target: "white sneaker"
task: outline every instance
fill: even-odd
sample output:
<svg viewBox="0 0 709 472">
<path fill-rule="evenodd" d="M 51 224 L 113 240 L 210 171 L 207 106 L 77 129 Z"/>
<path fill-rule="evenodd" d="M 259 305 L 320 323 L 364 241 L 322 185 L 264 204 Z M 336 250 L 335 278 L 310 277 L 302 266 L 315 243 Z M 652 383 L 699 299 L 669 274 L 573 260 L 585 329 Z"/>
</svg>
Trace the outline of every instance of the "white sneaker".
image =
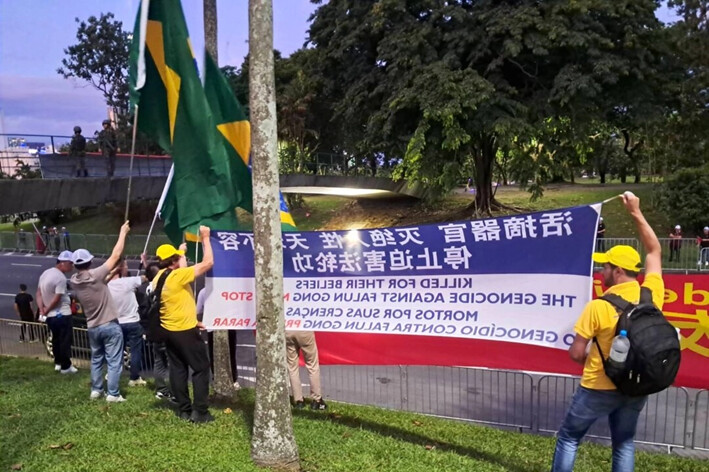
<svg viewBox="0 0 709 472">
<path fill-rule="evenodd" d="M 90 394 L 90 398 L 91 400 L 95 400 L 100 398 L 103 396 L 103 392 L 101 391 L 94 391 L 92 390 Z"/>
<path fill-rule="evenodd" d="M 241 387 L 239 383 L 237 382 L 239 381 L 235 381 L 233 385 L 234 389 L 236 390 L 240 390 Z"/>
<path fill-rule="evenodd" d="M 147 385 L 147 382 L 141 378 L 139 377 L 138 379 L 134 380 L 129 380 L 128 385 L 130 387 L 140 386 L 144 386 Z"/>
<path fill-rule="evenodd" d="M 56 371 L 61 371 L 61 365 L 59 364 L 55 364 L 54 369 Z"/>
<path fill-rule="evenodd" d="M 106 401 L 111 403 L 115 403 L 124 402 L 127 400 L 119 394 L 120 395 L 115 396 L 111 395 L 107 395 L 106 397 Z"/>
<path fill-rule="evenodd" d="M 60 370 L 60 373 L 63 374 L 73 374 L 78 372 L 78 368 L 77 370 L 73 365 L 68 368 L 69 369 L 64 369 Z"/>
</svg>

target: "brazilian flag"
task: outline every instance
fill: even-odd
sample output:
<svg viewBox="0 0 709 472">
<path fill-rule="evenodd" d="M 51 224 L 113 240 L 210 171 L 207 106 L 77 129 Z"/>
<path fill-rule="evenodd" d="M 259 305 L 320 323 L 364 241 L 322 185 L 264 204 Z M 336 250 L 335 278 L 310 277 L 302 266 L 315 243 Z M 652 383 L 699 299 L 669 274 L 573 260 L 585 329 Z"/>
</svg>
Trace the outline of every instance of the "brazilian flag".
<svg viewBox="0 0 709 472">
<path fill-rule="evenodd" d="M 199 77 L 182 9 L 179 0 L 142 0 L 136 20 L 131 47 L 129 74 L 131 101 L 138 116 L 138 129 L 153 139 L 172 157 L 174 165 L 174 178 L 161 211 L 166 225 L 166 231 L 174 243 L 181 243 L 183 233 L 195 233 L 198 225 L 205 224 L 215 229 L 236 229 L 237 222 L 234 210 L 236 198 L 232 178 L 232 162 L 222 141 L 222 137 L 216 133 L 216 123 Z"/>
</svg>

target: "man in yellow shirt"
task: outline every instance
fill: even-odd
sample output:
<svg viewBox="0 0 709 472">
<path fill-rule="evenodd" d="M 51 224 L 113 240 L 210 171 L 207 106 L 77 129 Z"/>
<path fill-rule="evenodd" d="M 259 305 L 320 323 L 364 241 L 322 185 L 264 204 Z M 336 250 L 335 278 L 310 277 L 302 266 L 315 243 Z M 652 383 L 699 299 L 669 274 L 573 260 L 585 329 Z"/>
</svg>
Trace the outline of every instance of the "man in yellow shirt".
<svg viewBox="0 0 709 472">
<path fill-rule="evenodd" d="M 575 325 L 576 336 L 569 350 L 569 355 L 574 361 L 584 365 L 582 378 L 557 437 L 557 441 L 552 466 L 552 472 L 569 472 L 573 470 L 578 445 L 588 430 L 597 419 L 608 415 L 612 442 L 612 471 L 617 472 L 632 472 L 634 468 L 634 439 L 639 415 L 646 403 L 647 396 L 632 397 L 622 394 L 605 374 L 601 357 L 593 340 L 594 336 L 601 347 L 604 357 L 608 356 L 615 333 L 619 315 L 615 307 L 605 300 L 596 299 L 587 304 Z M 604 294 L 615 294 L 634 304 L 639 303 L 641 287 L 637 280 L 641 265 L 641 258 L 637 251 L 629 246 L 615 246 L 604 253 L 594 253 L 593 260 L 603 265 L 602 274 L 605 286 L 610 288 Z M 652 291 L 653 303 L 662 310 L 664 296 L 664 285 L 661 272 L 661 244 L 641 212 L 638 197 L 627 191 L 623 196 L 623 203 L 636 225 L 640 239 L 646 251 L 644 286 Z"/>
<path fill-rule="evenodd" d="M 179 417 L 196 423 L 209 422 L 215 420 L 208 410 L 209 378 L 210 367 L 207 351 L 199 332 L 204 327 L 197 320 L 196 304 L 190 284 L 213 267 L 213 253 L 209 237 L 210 231 L 209 227 L 201 226 L 199 231 L 203 249 L 203 260 L 188 268 L 183 244 L 178 250 L 168 243 L 159 247 L 156 254 L 159 260 L 160 270 L 153 280 L 153 291 L 167 268 L 171 270 L 166 279 L 161 293 L 160 321 L 167 334 L 166 345 L 169 363 L 169 376 L 171 389 L 179 408 Z M 189 367 L 193 370 L 192 378 L 194 401 L 190 401 L 188 386 Z"/>
</svg>

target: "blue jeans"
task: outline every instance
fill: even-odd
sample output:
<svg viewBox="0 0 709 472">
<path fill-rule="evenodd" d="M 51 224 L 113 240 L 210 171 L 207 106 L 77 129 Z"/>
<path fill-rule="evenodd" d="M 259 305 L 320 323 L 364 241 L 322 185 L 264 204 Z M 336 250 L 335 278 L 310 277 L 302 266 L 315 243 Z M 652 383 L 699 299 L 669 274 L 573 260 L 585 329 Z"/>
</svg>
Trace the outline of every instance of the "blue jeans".
<svg viewBox="0 0 709 472">
<path fill-rule="evenodd" d="M 119 381 L 122 370 L 123 336 L 122 331 L 117 321 L 112 321 L 94 328 L 88 328 L 89 340 L 92 352 L 91 365 L 91 383 L 93 391 L 103 392 L 103 384 L 102 369 L 104 361 L 107 363 L 107 391 L 108 395 L 117 396 L 120 394 L 119 387 Z"/>
<path fill-rule="evenodd" d="M 124 344 L 130 348 L 130 380 L 136 380 L 140 377 L 140 373 L 142 365 L 143 351 L 143 329 L 139 322 L 134 322 L 130 323 L 120 324 L 121 329 L 123 334 Z"/>
<path fill-rule="evenodd" d="M 634 468 L 634 439 L 639 415 L 646 403 L 648 396 L 636 397 L 629 397 L 617 391 L 595 390 L 579 387 L 574 396 L 570 407 L 558 433 L 556 447 L 552 464 L 552 472 L 572 472 L 579 443 L 592 425 L 599 418 L 608 416 L 612 443 L 612 472 L 632 472 Z"/>
</svg>

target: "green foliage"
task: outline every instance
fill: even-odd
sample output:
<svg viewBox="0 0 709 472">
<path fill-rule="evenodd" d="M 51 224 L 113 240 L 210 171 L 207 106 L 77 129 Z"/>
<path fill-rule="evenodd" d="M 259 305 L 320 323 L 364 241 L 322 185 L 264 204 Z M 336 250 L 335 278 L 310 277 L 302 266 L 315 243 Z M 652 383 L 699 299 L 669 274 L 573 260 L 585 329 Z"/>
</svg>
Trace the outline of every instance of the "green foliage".
<svg viewBox="0 0 709 472">
<path fill-rule="evenodd" d="M 702 167 L 681 169 L 666 177 L 664 182 L 661 186 L 660 199 L 660 204 L 667 214 L 673 215 L 677 222 L 690 231 L 700 234 L 703 227 L 709 225 L 709 164 Z"/>
<path fill-rule="evenodd" d="M 99 18 L 91 16 L 85 21 L 74 19 L 79 26 L 76 34 L 77 44 L 69 46 L 63 50 L 67 57 L 62 60 L 62 66 L 57 69 L 58 73 L 66 78 L 74 77 L 89 82 L 93 87 L 102 92 L 108 106 L 112 107 L 120 115 L 128 115 L 128 94 L 127 71 L 128 67 L 130 38 L 128 32 L 123 30 L 122 22 L 114 19 L 113 13 L 102 13 Z"/>
<path fill-rule="evenodd" d="M 34 168 L 20 159 L 16 159 L 16 165 L 14 173 L 14 179 L 34 179 L 41 178 L 42 174 L 39 168 Z"/>
<path fill-rule="evenodd" d="M 653 14 L 657 4 L 651 0 L 613 1 L 541 2 L 530 0 L 516 2 L 418 1 L 331 0 L 316 10 L 309 34 L 320 64 L 314 72 L 335 113 L 331 123 L 337 129 L 345 150 L 360 155 L 378 153 L 390 158 L 404 158 L 395 176 L 425 183 L 434 197 L 444 194 L 460 181 L 462 173 L 472 169 L 476 185 L 476 204 L 478 211 L 490 211 L 492 170 L 501 148 L 506 157 L 517 144 L 517 161 L 525 160 L 526 174 L 539 185 L 569 176 L 593 156 L 587 137 L 594 134 L 591 123 L 604 121 L 615 112 L 629 120 L 640 112 L 641 105 L 652 102 L 664 69 L 665 51 L 657 39 L 661 26 Z"/>
</svg>

